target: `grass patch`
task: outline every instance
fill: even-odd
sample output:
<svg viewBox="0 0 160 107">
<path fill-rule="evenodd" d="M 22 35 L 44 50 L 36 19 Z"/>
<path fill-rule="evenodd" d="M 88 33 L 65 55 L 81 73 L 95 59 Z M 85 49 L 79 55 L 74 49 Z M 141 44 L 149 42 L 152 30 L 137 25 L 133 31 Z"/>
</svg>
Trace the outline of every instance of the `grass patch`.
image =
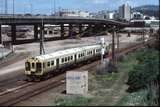
<svg viewBox="0 0 160 107">
<path fill-rule="evenodd" d="M 83 96 L 71 95 L 73 96 L 69 95 L 62 96 L 56 99 L 53 105 L 58 106 L 79 106 L 102 105 L 116 105 L 114 104 L 121 105 L 132 105 L 135 103 L 138 105 L 142 103 L 138 103 L 137 100 L 140 101 L 144 98 L 138 97 L 141 96 L 143 97 L 145 95 L 143 91 L 138 93 L 134 93 L 128 96 L 123 96 L 127 94 L 123 88 L 125 84 L 125 82 L 124 82 L 128 77 L 128 72 L 133 69 L 133 67 L 137 62 L 136 57 L 136 53 L 135 53 L 125 56 L 124 59 L 120 62 L 118 64 L 118 73 L 107 73 L 99 75 L 95 74 L 90 74 L 89 79 L 89 94 L 93 97 L 89 98 Z M 134 98 L 136 97 L 138 98 L 134 99 L 131 103 L 130 99 Z M 115 101 L 115 97 L 119 98 L 119 99 Z M 126 102 L 128 103 L 125 103 Z"/>
<path fill-rule="evenodd" d="M 137 64 L 136 55 L 136 53 L 132 53 L 130 54 L 123 58 L 125 59 L 121 62 L 120 61 L 118 65 L 119 65 L 118 71 L 120 72 L 124 72 L 127 71 L 128 72 L 133 69 L 133 66 Z"/>
<path fill-rule="evenodd" d="M 54 105 L 57 106 L 85 106 L 89 105 L 89 104 L 92 100 L 92 98 L 89 98 L 81 96 L 66 96 L 64 97 L 60 97 L 55 100 Z"/>
<path fill-rule="evenodd" d="M 109 73 L 105 75 L 98 75 L 96 76 L 98 80 L 105 81 L 103 82 L 108 81 L 113 81 L 118 79 L 118 73 Z"/>
<path fill-rule="evenodd" d="M 125 96 L 119 101 L 117 102 L 116 106 L 147 106 L 147 105 L 144 100 L 146 98 L 147 94 L 148 93 L 144 90 L 140 90 L 140 91 L 129 94 Z"/>
</svg>

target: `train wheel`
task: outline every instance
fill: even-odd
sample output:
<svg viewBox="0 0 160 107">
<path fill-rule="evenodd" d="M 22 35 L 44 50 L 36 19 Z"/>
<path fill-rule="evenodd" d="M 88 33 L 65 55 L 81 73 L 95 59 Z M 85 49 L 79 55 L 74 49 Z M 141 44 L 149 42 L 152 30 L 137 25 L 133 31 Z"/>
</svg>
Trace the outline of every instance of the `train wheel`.
<svg viewBox="0 0 160 107">
<path fill-rule="evenodd" d="M 26 81 L 31 82 L 35 80 L 31 77 L 27 77 Z"/>
<path fill-rule="evenodd" d="M 39 82 L 41 81 L 41 77 L 37 77 L 39 78 L 35 78 L 34 81 Z"/>
</svg>

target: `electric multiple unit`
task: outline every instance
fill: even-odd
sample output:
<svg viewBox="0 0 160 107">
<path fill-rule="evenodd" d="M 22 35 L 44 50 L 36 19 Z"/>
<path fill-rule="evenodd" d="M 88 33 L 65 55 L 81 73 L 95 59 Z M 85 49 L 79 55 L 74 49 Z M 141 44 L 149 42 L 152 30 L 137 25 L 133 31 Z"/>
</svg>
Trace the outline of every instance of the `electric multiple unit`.
<svg viewBox="0 0 160 107">
<path fill-rule="evenodd" d="M 43 77 L 44 76 L 59 70 L 65 69 L 65 68 L 73 66 L 78 64 L 81 63 L 95 59 L 100 58 L 101 54 L 101 44 L 96 44 L 94 45 L 88 46 L 84 46 L 75 48 L 67 49 L 54 52 L 50 54 L 48 54 L 32 57 L 27 59 L 27 61 L 25 63 L 25 75 L 26 75 L 31 78 Z M 105 45 L 105 53 L 107 53 L 108 47 L 109 46 Z"/>
</svg>

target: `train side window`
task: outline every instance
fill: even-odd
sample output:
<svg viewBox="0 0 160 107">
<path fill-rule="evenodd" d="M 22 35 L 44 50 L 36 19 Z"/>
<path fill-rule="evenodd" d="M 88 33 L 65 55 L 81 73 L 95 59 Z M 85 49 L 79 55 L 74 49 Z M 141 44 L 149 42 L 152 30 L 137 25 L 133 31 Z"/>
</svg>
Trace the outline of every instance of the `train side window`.
<svg viewBox="0 0 160 107">
<path fill-rule="evenodd" d="M 73 60 L 73 56 L 71 56 L 71 60 Z"/>
<path fill-rule="evenodd" d="M 54 65 L 54 61 L 52 61 L 51 63 L 52 67 Z"/>
<path fill-rule="evenodd" d="M 26 62 L 25 65 L 27 71 L 31 70 L 30 69 L 30 63 L 28 62 Z"/>
<path fill-rule="evenodd" d="M 70 56 L 68 56 L 68 61 L 70 61 Z"/>
<path fill-rule="evenodd" d="M 50 67 L 50 62 L 49 63 L 48 61 L 47 66 Z"/>
<path fill-rule="evenodd" d="M 65 57 L 65 62 L 67 62 L 67 57 Z"/>
<path fill-rule="evenodd" d="M 64 58 L 62 58 L 62 64 L 64 62 Z"/>
</svg>

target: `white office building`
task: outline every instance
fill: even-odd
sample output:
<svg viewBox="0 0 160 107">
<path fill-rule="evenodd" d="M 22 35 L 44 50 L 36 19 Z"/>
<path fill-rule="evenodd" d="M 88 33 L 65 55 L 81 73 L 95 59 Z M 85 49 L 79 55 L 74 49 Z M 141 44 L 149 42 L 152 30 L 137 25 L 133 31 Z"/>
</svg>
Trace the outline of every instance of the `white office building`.
<svg viewBox="0 0 160 107">
<path fill-rule="evenodd" d="M 61 11 L 56 13 L 56 15 L 58 15 L 62 17 L 82 17 L 86 18 L 90 17 L 90 13 L 88 11 L 74 10 L 65 9 L 61 10 Z"/>
<path fill-rule="evenodd" d="M 131 7 L 127 4 L 123 4 L 123 5 L 119 7 L 119 17 L 120 19 L 124 19 L 129 21 L 131 18 Z"/>
</svg>

